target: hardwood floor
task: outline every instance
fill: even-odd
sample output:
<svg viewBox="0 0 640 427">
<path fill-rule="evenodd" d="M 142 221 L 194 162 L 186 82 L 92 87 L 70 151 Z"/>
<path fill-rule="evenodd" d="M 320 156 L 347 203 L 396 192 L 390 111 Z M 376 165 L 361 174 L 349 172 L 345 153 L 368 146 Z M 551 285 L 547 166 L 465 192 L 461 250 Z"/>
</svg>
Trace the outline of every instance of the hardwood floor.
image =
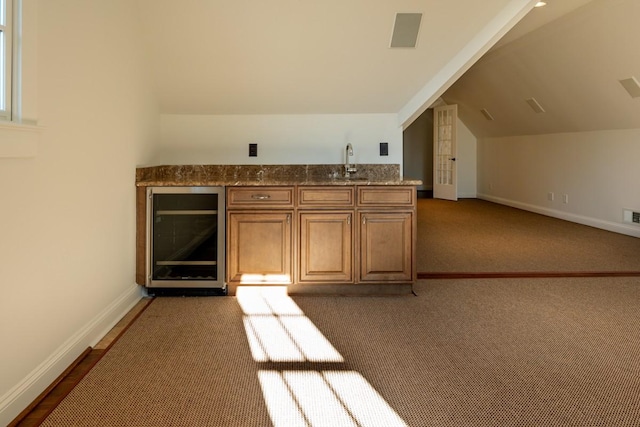
<svg viewBox="0 0 640 427">
<path fill-rule="evenodd" d="M 151 298 L 144 298 L 128 313 L 118 323 L 95 347 L 86 349 L 67 370 L 62 373 L 55 382 L 48 387 L 41 395 L 8 425 L 8 427 L 28 427 L 39 426 L 48 415 L 71 391 L 94 366 L 125 331 L 129 326 L 144 310 L 152 300 Z"/>
</svg>

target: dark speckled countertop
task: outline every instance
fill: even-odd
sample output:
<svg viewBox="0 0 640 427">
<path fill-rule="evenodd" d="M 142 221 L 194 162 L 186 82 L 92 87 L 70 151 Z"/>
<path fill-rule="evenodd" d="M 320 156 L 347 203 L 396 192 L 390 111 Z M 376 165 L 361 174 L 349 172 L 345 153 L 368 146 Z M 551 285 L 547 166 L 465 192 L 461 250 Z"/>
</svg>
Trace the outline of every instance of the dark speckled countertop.
<svg viewBox="0 0 640 427">
<path fill-rule="evenodd" d="M 340 164 L 328 165 L 167 165 L 136 168 L 136 186 L 257 186 L 280 185 L 403 185 L 414 186 L 421 185 L 423 181 L 404 178 L 400 178 L 400 169 L 398 164 L 354 164 L 358 171 L 350 178 L 343 178 L 344 167 Z"/>
</svg>

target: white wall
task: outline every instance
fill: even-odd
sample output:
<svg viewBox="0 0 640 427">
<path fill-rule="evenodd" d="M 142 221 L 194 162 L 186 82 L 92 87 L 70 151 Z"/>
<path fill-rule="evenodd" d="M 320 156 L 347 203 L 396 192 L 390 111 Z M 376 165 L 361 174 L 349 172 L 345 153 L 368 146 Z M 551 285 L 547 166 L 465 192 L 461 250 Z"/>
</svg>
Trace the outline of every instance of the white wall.
<svg viewBox="0 0 640 427">
<path fill-rule="evenodd" d="M 161 115 L 161 143 L 152 161 L 154 165 L 166 164 L 344 164 L 346 143 L 350 142 L 354 149 L 353 163 L 392 164 L 402 164 L 402 131 L 394 114 L 309 115 Z M 389 156 L 379 156 L 379 142 L 389 142 Z M 258 143 L 258 157 L 248 157 L 248 143 Z"/>
<path fill-rule="evenodd" d="M 640 227 L 623 222 L 623 209 L 640 210 L 640 191 L 638 185 L 640 181 L 640 129 L 618 130 L 480 139 L 478 146 L 478 175 L 479 197 L 517 207 L 609 230 L 640 237 Z M 551 191 L 556 196 L 553 201 L 547 199 Z M 568 204 L 562 199 L 565 193 L 568 197 Z"/>
<path fill-rule="evenodd" d="M 6 425 L 67 367 L 86 347 L 95 343 L 141 295 L 135 283 L 135 166 L 148 161 L 158 126 L 158 118 L 139 41 L 136 5 L 129 0 L 89 1 L 63 0 L 25 0 L 25 80 L 26 96 L 25 115 L 42 126 L 35 156 L 23 158 L 0 158 L 0 267 L 1 273 L 0 325 L 0 425 Z"/>
</svg>

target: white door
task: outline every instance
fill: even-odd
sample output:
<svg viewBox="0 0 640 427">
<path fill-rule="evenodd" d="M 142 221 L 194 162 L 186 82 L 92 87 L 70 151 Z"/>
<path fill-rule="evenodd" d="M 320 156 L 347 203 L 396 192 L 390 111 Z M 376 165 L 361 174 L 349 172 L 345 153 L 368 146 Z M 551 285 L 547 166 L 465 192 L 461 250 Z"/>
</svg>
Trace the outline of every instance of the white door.
<svg viewBox="0 0 640 427">
<path fill-rule="evenodd" d="M 434 108 L 434 173 L 433 196 L 435 198 L 457 201 L 457 198 L 456 138 L 457 112 L 457 105 L 448 105 Z"/>
</svg>

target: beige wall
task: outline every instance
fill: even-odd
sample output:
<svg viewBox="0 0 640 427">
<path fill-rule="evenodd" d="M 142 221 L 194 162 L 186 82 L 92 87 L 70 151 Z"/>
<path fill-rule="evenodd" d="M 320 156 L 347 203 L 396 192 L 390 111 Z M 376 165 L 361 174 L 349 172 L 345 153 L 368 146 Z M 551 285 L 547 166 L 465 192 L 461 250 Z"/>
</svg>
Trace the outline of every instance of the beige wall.
<svg viewBox="0 0 640 427">
<path fill-rule="evenodd" d="M 161 142 L 153 159 L 153 164 L 325 164 L 339 164 L 345 162 L 345 148 L 347 143 L 352 143 L 354 154 L 350 161 L 356 163 L 391 163 L 402 164 L 402 132 L 395 114 L 319 114 L 297 115 L 165 115 L 161 119 Z M 389 142 L 389 156 L 379 156 L 379 142 Z M 258 157 L 248 157 L 248 143 L 258 143 Z"/>
<path fill-rule="evenodd" d="M 423 184 L 417 187 L 420 190 L 433 190 L 433 109 L 428 109 L 423 113 L 404 130 L 403 135 L 403 155 L 404 159 L 403 166 L 404 174 L 409 177 L 422 180 Z"/>
<path fill-rule="evenodd" d="M 403 156 L 405 160 L 404 167 L 405 175 L 412 178 L 421 179 L 423 183 L 418 190 L 433 190 L 433 118 L 432 109 L 428 109 L 403 132 L 404 144 Z M 477 152 L 477 141 L 475 137 L 462 121 L 458 119 L 457 124 L 457 192 L 459 198 L 475 198 L 477 193 L 477 166 L 476 162 Z"/>
<path fill-rule="evenodd" d="M 477 195 L 477 139 L 460 119 L 458 119 L 457 126 L 457 160 L 458 198 L 475 198 Z"/>
<path fill-rule="evenodd" d="M 552 216 L 609 230 L 640 237 L 640 227 L 623 222 L 623 209 L 640 210 L 640 194 L 638 190 L 640 171 L 638 164 L 640 157 L 640 129 L 555 134 L 481 139 L 478 145 L 478 189 L 479 197 Z M 547 199 L 551 191 L 556 196 L 553 201 Z M 568 203 L 564 203 L 563 197 L 568 194 Z"/>
<path fill-rule="evenodd" d="M 35 156 L 19 158 L 0 158 L 0 265 L 2 273 L 0 309 L 0 425 L 6 425 L 88 346 L 94 344 L 111 324 L 141 295 L 134 282 L 135 214 L 134 178 L 136 164 L 148 162 L 158 118 L 138 37 L 135 4 L 128 0 L 91 1 L 51 0 L 25 0 L 25 88 L 25 117 L 36 120 L 41 127 Z"/>
</svg>

